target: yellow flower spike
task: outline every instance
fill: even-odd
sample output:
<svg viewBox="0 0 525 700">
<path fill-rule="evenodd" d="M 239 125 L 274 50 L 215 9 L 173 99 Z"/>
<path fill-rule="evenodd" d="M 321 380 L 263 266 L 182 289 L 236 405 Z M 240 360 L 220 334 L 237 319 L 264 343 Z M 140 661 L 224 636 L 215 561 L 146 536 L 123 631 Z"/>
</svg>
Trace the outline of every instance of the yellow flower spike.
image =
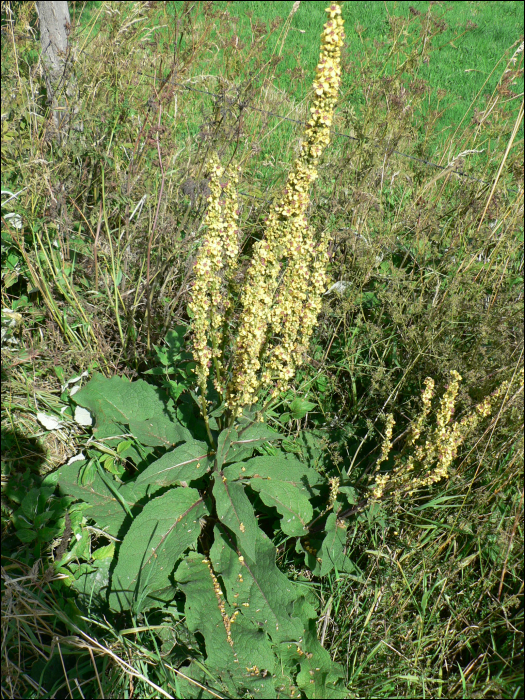
<svg viewBox="0 0 525 700">
<path fill-rule="evenodd" d="M 392 439 L 393 429 L 395 422 L 392 414 L 388 414 L 386 418 L 386 426 L 384 438 L 382 444 L 381 454 L 376 464 L 375 470 L 378 471 L 381 464 L 383 462 L 387 459 L 392 447 Z M 390 474 L 376 474 L 375 481 L 372 492 L 372 498 L 375 500 L 380 500 L 386 485 L 390 478 Z"/>
<path fill-rule="evenodd" d="M 205 223 L 207 231 L 198 254 L 194 269 L 195 277 L 191 295 L 190 308 L 193 314 L 193 352 L 197 365 L 196 373 L 201 390 L 204 396 L 210 365 L 214 359 L 217 367 L 216 387 L 221 391 L 221 359 L 218 349 L 221 343 L 224 312 L 227 307 L 227 296 L 224 292 L 224 280 L 231 278 L 237 262 L 239 248 L 237 223 L 238 215 L 236 187 L 238 176 L 237 172 L 232 175 L 227 185 L 223 187 L 220 180 L 225 173 L 216 155 L 212 155 L 208 168 L 210 173 L 208 207 Z"/>
<path fill-rule="evenodd" d="M 431 402 L 434 395 L 434 390 L 435 384 L 433 378 L 427 377 L 424 383 L 425 387 L 422 397 L 423 409 L 415 422 L 412 426 L 408 441 L 408 445 L 412 445 L 417 441 L 420 436 L 422 428 L 428 417 L 431 406 Z"/>
<path fill-rule="evenodd" d="M 340 481 L 339 477 L 336 477 L 329 479 L 330 487 L 329 504 L 328 509 L 332 508 L 336 500 L 339 491 Z"/>
<path fill-rule="evenodd" d="M 453 414 L 461 376 L 455 371 L 451 372 L 452 379 L 441 400 L 436 417 L 436 425 L 433 431 L 427 429 L 427 437 L 424 442 L 417 444 L 430 410 L 435 383 L 429 377 L 425 382 L 425 389 L 422 396 L 423 402 L 422 411 L 414 423 L 404 450 L 411 448 L 411 453 L 403 460 L 402 456 L 396 457 L 394 470 L 387 474 L 377 474 L 372 486 L 371 499 L 377 501 L 382 497 L 387 486 L 393 491 L 395 500 L 399 502 L 402 496 L 410 495 L 417 490 L 431 485 L 449 477 L 449 468 L 456 456 L 458 449 L 469 434 L 481 420 L 491 414 L 497 401 L 508 388 L 509 383 L 505 382 L 491 395 L 478 404 L 472 412 L 459 421 L 453 421 Z M 388 424 L 378 465 L 384 460 L 391 437 Z"/>
<path fill-rule="evenodd" d="M 328 242 L 325 236 L 315 243 L 313 232 L 306 225 L 306 213 L 309 202 L 309 190 L 316 178 L 319 159 L 330 139 L 329 132 L 341 79 L 340 52 L 344 39 L 343 23 L 340 3 L 333 3 L 325 10 L 330 16 L 323 29 L 320 57 L 313 86 L 315 95 L 310 119 L 305 130 L 300 152 L 287 179 L 283 196 L 274 205 L 269 213 L 264 239 L 256 244 L 252 261 L 247 273 L 242 300 L 243 309 L 238 333 L 232 380 L 227 389 L 227 404 L 234 416 L 239 414 L 244 406 L 254 403 L 260 389 L 274 382 L 274 393 L 285 388 L 303 358 L 299 350 L 307 346 L 321 306 L 321 297 L 326 285 L 326 254 Z"/>
</svg>

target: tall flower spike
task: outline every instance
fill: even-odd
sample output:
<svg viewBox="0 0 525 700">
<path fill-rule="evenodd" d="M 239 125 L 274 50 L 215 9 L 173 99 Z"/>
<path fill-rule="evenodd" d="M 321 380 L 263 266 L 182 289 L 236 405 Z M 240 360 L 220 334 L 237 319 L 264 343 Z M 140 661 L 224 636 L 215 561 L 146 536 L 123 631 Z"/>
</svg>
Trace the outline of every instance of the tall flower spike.
<svg viewBox="0 0 525 700">
<path fill-rule="evenodd" d="M 509 382 L 503 382 L 496 391 L 475 407 L 474 411 L 459 421 L 454 421 L 453 415 L 461 376 L 455 371 L 451 371 L 451 381 L 442 398 L 436 416 L 436 425 L 433 430 L 427 429 L 427 438 L 424 443 L 416 444 L 430 410 L 434 386 L 433 380 L 429 378 L 425 381 L 425 389 L 423 393 L 423 407 L 421 416 L 416 421 L 407 441 L 405 449 L 412 450 L 405 460 L 400 454 L 396 456 L 393 470 L 387 473 L 377 474 L 371 492 L 372 501 L 381 499 L 386 488 L 393 491 L 397 500 L 407 495 L 411 495 L 414 491 L 431 485 L 449 477 L 450 466 L 457 455 L 457 451 L 468 435 L 480 421 L 490 415 L 496 403 L 509 387 Z M 392 438 L 387 429 L 387 443 Z M 385 444 L 383 442 L 383 452 L 378 464 L 382 460 Z"/>
<path fill-rule="evenodd" d="M 201 391 L 205 395 L 207 378 L 213 360 L 216 364 L 216 381 L 220 391 L 222 369 L 220 348 L 222 340 L 222 327 L 228 298 L 224 291 L 224 282 L 230 278 L 236 265 L 239 250 L 237 220 L 238 216 L 236 188 L 238 177 L 237 172 L 232 175 L 228 184 L 224 187 L 219 181 L 225 172 L 215 154 L 210 159 L 209 168 L 210 174 L 208 208 L 205 223 L 207 231 L 197 257 L 194 269 L 195 275 L 191 296 L 190 307 L 193 314 L 193 352 L 197 365 L 196 373 Z"/>
<path fill-rule="evenodd" d="M 308 190 L 317 177 L 317 168 L 322 152 L 329 142 L 329 133 L 341 79 L 340 56 L 344 38 L 343 22 L 340 3 L 332 3 L 326 10 L 328 17 L 322 36 L 321 53 L 313 86 L 315 97 L 303 139 L 300 154 L 289 173 L 283 195 L 270 210 L 263 240 L 255 245 L 252 261 L 247 273 L 242 299 L 242 314 L 238 334 L 232 381 L 227 388 L 227 403 L 233 414 L 238 415 L 244 406 L 255 402 L 259 389 L 274 381 L 276 390 L 281 390 L 293 376 L 302 356 L 299 350 L 308 344 L 320 307 L 320 300 L 326 284 L 325 276 L 327 241 L 325 237 L 315 243 L 313 232 L 307 226 L 306 213 L 310 200 Z M 262 367 L 266 349 L 267 353 L 266 367 Z"/>
</svg>

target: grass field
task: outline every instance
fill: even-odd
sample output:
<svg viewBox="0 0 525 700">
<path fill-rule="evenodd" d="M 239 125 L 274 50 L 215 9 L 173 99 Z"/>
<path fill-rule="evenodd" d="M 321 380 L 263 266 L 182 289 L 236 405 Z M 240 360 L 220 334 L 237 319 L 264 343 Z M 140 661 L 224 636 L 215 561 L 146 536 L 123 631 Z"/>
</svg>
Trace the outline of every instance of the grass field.
<svg viewBox="0 0 525 700">
<path fill-rule="evenodd" d="M 432 29 L 437 34 L 430 39 L 431 54 L 420 62 L 416 71 L 401 72 L 401 77 L 425 81 L 424 99 L 420 100 L 413 120 L 422 140 L 425 158 L 442 163 L 444 151 L 451 159 L 461 151 L 461 128 L 466 118 L 471 118 L 482 101 L 494 92 L 500 77 L 502 62 L 515 51 L 523 37 L 522 3 L 510 0 L 506 2 L 442 2 L 436 6 Z M 272 78 L 273 98 L 268 107 L 283 104 L 287 116 L 298 117 L 309 95 L 310 82 L 318 57 L 316 33 L 324 18 L 324 2 L 313 0 L 300 6 L 292 15 L 293 2 L 214 2 L 214 7 L 229 12 L 232 20 L 228 27 L 231 39 L 245 45 L 263 36 L 257 43 L 257 59 L 269 60 L 277 55 L 281 61 Z M 364 106 L 362 85 L 367 85 L 366 65 L 357 70 L 362 55 L 372 56 L 381 47 L 382 64 L 370 66 L 369 75 L 395 76 L 414 51 L 425 51 L 418 41 L 428 2 L 362 2 L 349 4 L 347 8 L 347 41 L 349 64 L 344 74 L 340 110 L 347 102 L 357 111 Z M 250 64 L 238 66 L 235 62 L 229 72 L 224 61 L 225 51 L 218 41 L 215 51 L 194 64 L 196 86 L 216 93 L 218 86 L 212 75 L 236 79 L 249 74 Z M 266 152 L 280 151 L 299 133 L 288 124 L 279 124 L 278 134 L 270 137 Z M 519 96 L 523 91 L 523 80 L 519 77 L 509 98 L 516 115 L 519 109 Z M 485 166 L 484 148 L 470 155 L 469 165 L 480 172 Z M 93 17 L 97 28 L 96 9 L 101 3 L 88 2 L 83 15 L 84 25 L 89 26 Z M 407 27 L 398 25 L 394 52 L 386 40 L 392 30 L 396 31 L 396 18 L 412 20 Z M 265 36 L 265 30 L 278 20 L 284 23 L 289 16 L 291 22 Z M 166 9 L 167 15 L 183 6 L 181 1 L 170 3 Z M 199 123 L 190 121 L 187 126 L 192 136 L 198 132 Z M 432 123 L 431 133 L 424 129 L 430 118 Z M 414 144 L 409 144 L 408 154 L 415 155 Z"/>
<path fill-rule="evenodd" d="M 283 448 L 328 478 L 339 478 L 356 502 L 346 519 L 345 551 L 352 563 L 325 576 L 315 575 L 315 560 L 291 546 L 272 510 L 262 511 L 284 573 L 316 594 L 316 635 L 343 672 L 344 697 L 518 698 L 523 695 L 523 10 L 519 2 L 345 2 L 346 44 L 342 54 L 343 82 L 334 120 L 335 133 L 322 158 L 307 214 L 313 231 L 329 233 L 329 285 L 304 364 L 264 418 L 284 435 Z M 77 128 L 63 144 L 54 135 L 39 60 L 38 25 L 33 3 L 2 4 L 2 697 L 225 697 L 224 688 L 207 667 L 202 640 L 185 626 L 181 591 L 171 604 L 142 613 L 114 612 L 98 594 L 107 585 L 119 542 L 106 537 L 79 499 L 56 488 L 56 470 L 80 453 L 117 485 L 166 451 L 125 434 L 116 443 L 98 438 L 79 418 L 74 396 L 98 372 L 144 380 L 170 396 L 177 420 L 194 428 L 193 374 L 187 371 L 189 334 L 178 357 L 166 333 L 190 326 L 193 267 L 206 227 L 207 159 L 216 152 L 223 165 L 240 163 L 241 270 L 245 268 L 296 157 L 311 101 L 325 2 L 308 1 L 290 16 L 293 2 L 135 3 L 71 3 Z M 450 424 L 471 418 L 484 398 L 497 394 L 491 414 L 471 422 L 446 478 L 413 491 L 402 489 L 394 469 L 410 450 L 410 426 L 421 417 L 427 376 L 437 385 L 428 423 L 436 426 L 455 371 L 462 376 Z M 391 449 L 380 468 L 399 488 L 387 489 L 375 505 L 367 503 L 388 435 L 389 413 L 394 421 Z M 198 681 L 209 690 L 197 690 L 182 675 L 193 657 Z M 99 572 L 96 587 L 85 587 L 92 572 Z M 241 279 L 231 283 L 235 299 Z"/>
<path fill-rule="evenodd" d="M 437 50 L 431 61 L 421 67 L 417 75 L 429 83 L 429 105 L 436 102 L 437 90 L 445 90 L 447 94 L 439 101 L 445 112 L 439 126 L 438 133 L 443 129 L 445 134 L 461 121 L 467 109 L 479 93 L 488 95 L 495 88 L 498 78 L 494 68 L 504 53 L 520 40 L 523 33 L 522 5 L 518 2 L 469 3 L 441 2 L 437 10 L 438 21 L 446 23 L 446 29 L 431 41 Z M 298 100 L 305 99 L 309 88 L 308 78 L 301 81 L 291 79 L 288 72 L 300 67 L 308 77 L 313 71 L 317 61 L 316 31 L 323 19 L 324 3 L 320 1 L 302 3 L 294 15 L 286 42 L 289 52 L 288 60 L 283 62 L 277 85 Z M 428 2 L 365 2 L 349 3 L 346 9 L 348 54 L 358 58 L 364 47 L 371 48 L 375 42 L 384 42 L 389 33 L 389 22 L 396 17 L 413 18 L 416 12 L 424 14 L 428 8 Z M 293 3 L 280 2 L 244 2 L 231 4 L 229 10 L 239 21 L 238 33 L 242 41 L 250 34 L 250 22 L 262 21 L 269 24 L 277 17 L 287 18 Z M 345 75 L 344 87 L 352 91 L 352 73 Z M 279 42 L 264 47 L 269 55 L 278 49 Z M 413 40 L 408 34 L 404 50 L 409 55 Z M 218 2 L 219 7 L 226 8 L 228 2 Z M 386 76 L 393 70 L 390 65 L 385 71 Z"/>
</svg>

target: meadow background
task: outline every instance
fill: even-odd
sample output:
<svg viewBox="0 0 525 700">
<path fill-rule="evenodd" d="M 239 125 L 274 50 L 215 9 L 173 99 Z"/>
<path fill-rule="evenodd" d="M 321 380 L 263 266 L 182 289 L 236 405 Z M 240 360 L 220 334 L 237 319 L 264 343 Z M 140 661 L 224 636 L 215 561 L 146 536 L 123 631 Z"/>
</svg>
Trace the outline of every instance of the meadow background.
<svg viewBox="0 0 525 700">
<path fill-rule="evenodd" d="M 452 478 L 399 503 L 391 493 L 376 512 L 355 513 L 348 532 L 355 572 L 310 579 L 319 601 L 319 639 L 346 671 L 349 697 L 519 697 L 523 695 L 523 342 L 523 15 L 519 2 L 346 2 L 343 8 L 347 37 L 343 58 L 343 84 L 331 141 L 312 194 L 311 225 L 332 232 L 330 274 L 336 286 L 327 296 L 310 349 L 310 360 L 270 418 L 288 434 L 289 447 L 329 474 L 348 474 L 364 494 L 380 450 L 385 412 L 396 416 L 395 443 L 401 448 L 407 426 L 418 413 L 424 378 L 431 375 L 442 389 L 454 369 L 464 377 L 457 406 L 461 416 L 506 380 L 513 381 L 500 409 L 471 436 L 456 459 Z M 309 1 L 292 13 L 293 2 L 70 3 L 77 128 L 65 144 L 57 144 L 52 135 L 39 57 L 38 25 L 33 3 L 2 3 L 2 697 L 159 697 L 180 697 L 175 670 L 182 662 L 171 620 L 160 615 L 138 620 L 112 620 L 79 594 L 77 561 L 90 561 L 89 543 L 72 553 L 67 514 L 71 501 L 42 480 L 75 454 L 103 451 L 73 418 L 71 395 L 96 370 L 160 383 L 185 402 L 164 350 L 167 330 L 190 321 L 186 304 L 206 206 L 205 160 L 211 151 L 241 164 L 240 197 L 245 254 L 261 235 L 268 204 L 279 192 L 298 147 L 316 65 L 325 3 Z M 120 469 L 132 444 L 105 451 L 105 469 Z M 282 569 L 295 576 L 294 562 L 282 556 Z"/>
</svg>

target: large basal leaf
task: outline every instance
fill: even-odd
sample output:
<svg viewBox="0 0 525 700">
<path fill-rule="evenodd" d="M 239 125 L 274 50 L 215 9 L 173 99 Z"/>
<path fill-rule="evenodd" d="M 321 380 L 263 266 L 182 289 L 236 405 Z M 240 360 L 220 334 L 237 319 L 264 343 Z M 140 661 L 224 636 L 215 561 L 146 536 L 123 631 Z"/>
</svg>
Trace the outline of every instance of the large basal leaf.
<svg viewBox="0 0 525 700">
<path fill-rule="evenodd" d="M 200 533 L 199 519 L 207 513 L 207 508 L 196 489 L 177 487 L 152 500 L 146 504 L 142 512 L 132 523 L 119 549 L 118 561 L 113 574 L 109 602 L 111 607 L 118 611 L 131 608 L 136 601 L 141 609 L 158 605 L 159 601 L 173 596 L 173 590 L 169 578 L 177 561 L 189 547 L 195 544 Z"/>
<path fill-rule="evenodd" d="M 180 442 L 192 439 L 191 433 L 181 425 L 174 422 L 168 415 L 157 415 L 145 421 L 129 420 L 129 431 L 142 445 L 151 446 L 159 446 L 170 447 Z"/>
<path fill-rule="evenodd" d="M 282 516 L 281 527 L 284 533 L 290 536 L 302 536 L 308 532 L 307 524 L 312 520 L 313 512 L 310 499 L 312 495 L 311 486 L 322 481 L 318 473 L 294 459 L 279 456 L 275 457 L 255 457 L 243 463 L 236 463 L 224 469 L 225 476 L 230 480 L 241 479 L 260 494 L 263 501 L 266 505 L 275 507 Z"/>
<path fill-rule="evenodd" d="M 258 524 L 254 514 L 253 507 L 245 493 L 243 485 L 238 482 L 228 481 L 222 472 L 216 472 L 213 493 L 216 502 L 217 514 L 222 523 L 235 533 L 239 545 L 243 551 L 251 560 L 255 562 L 255 541 Z"/>
<path fill-rule="evenodd" d="M 277 567 L 275 561 L 276 549 L 266 535 L 258 527 L 256 531 L 255 552 L 255 562 L 249 562 L 234 549 L 227 535 L 222 533 L 219 528 L 215 527 L 215 540 L 209 555 L 216 574 L 221 576 L 226 589 L 227 599 L 234 609 L 239 610 L 240 617 L 249 619 L 268 632 L 273 641 L 277 643 L 285 640 L 296 641 L 301 638 L 303 629 L 301 621 L 292 617 L 293 603 L 298 593 L 296 587 Z"/>
<path fill-rule="evenodd" d="M 156 446 L 169 446 L 186 439 L 191 439 L 189 431 L 179 424 L 171 420 L 166 407 L 166 398 L 159 389 L 142 380 L 131 382 L 122 377 L 114 376 L 108 379 L 96 373 L 86 386 L 74 395 L 74 402 L 88 409 L 96 421 L 94 432 L 97 438 L 116 436 L 122 434 L 122 424 L 134 426 L 130 430 L 143 445 Z"/>
<path fill-rule="evenodd" d="M 222 691 L 239 698 L 239 690 L 247 689 L 252 696 L 266 698 L 275 698 L 272 676 L 275 660 L 267 635 L 264 629 L 256 625 L 249 619 L 235 615 L 235 608 L 225 601 L 217 581 L 213 579 L 208 563 L 204 556 L 191 551 L 175 571 L 175 579 L 186 596 L 185 611 L 188 628 L 203 635 L 206 648 L 206 666 L 214 676 L 219 677 L 223 685 Z"/>
<path fill-rule="evenodd" d="M 89 479 L 83 479 L 83 470 L 88 462 L 84 461 L 77 461 L 60 467 L 57 473 L 57 482 L 62 492 L 90 504 L 90 508 L 84 512 L 86 516 L 96 521 L 98 527 L 113 536 L 117 537 L 121 526 L 128 513 L 122 501 L 124 501 L 132 514 L 136 515 L 143 507 L 136 503 L 148 493 L 148 485 L 124 484 L 119 483 L 108 474 L 103 477 L 96 471 L 92 473 Z"/>
<path fill-rule="evenodd" d="M 142 485 L 150 484 L 157 488 L 183 482 L 187 484 L 202 477 L 208 469 L 211 463 L 207 455 L 208 448 L 205 443 L 191 440 L 169 452 L 151 464 L 136 478 L 135 483 Z"/>
</svg>

